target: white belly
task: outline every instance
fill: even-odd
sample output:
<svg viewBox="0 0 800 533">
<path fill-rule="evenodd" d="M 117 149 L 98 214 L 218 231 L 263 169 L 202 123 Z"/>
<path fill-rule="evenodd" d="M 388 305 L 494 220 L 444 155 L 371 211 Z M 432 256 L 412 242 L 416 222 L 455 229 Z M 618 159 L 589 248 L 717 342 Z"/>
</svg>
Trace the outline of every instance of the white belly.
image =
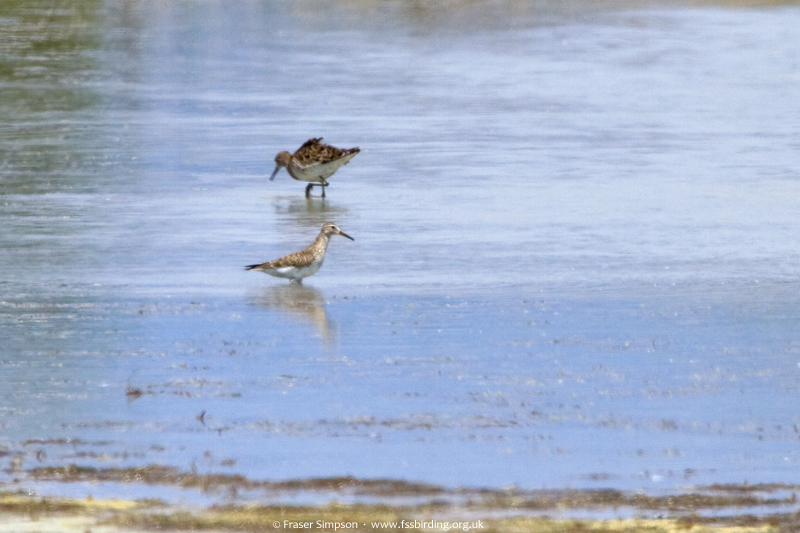
<svg viewBox="0 0 800 533">
<path fill-rule="evenodd" d="M 357 154 L 353 153 L 331 162 L 323 164 L 317 164 L 302 168 L 292 165 L 287 169 L 292 177 L 296 180 L 313 183 L 321 183 L 336 172 L 342 166 Z"/>
<path fill-rule="evenodd" d="M 299 267 L 290 266 L 275 268 L 271 268 L 264 271 L 272 276 L 294 280 L 300 280 L 316 273 L 321 267 L 323 262 L 319 260 L 319 262 L 311 264 L 305 267 L 297 268 Z"/>
</svg>

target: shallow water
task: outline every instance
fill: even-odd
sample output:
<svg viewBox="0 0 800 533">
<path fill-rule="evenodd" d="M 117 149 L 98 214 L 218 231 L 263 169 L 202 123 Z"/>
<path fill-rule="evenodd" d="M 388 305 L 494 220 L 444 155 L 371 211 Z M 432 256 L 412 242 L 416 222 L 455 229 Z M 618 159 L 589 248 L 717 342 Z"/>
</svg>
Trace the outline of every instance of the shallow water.
<svg viewBox="0 0 800 533">
<path fill-rule="evenodd" d="M 7 486 L 37 486 L 24 472 L 48 464 L 117 467 L 158 463 L 189 470 L 240 473 L 259 480 L 348 475 L 405 479 L 452 486 L 675 488 L 706 483 L 793 482 L 800 471 L 798 439 L 800 217 L 797 136 L 800 131 L 800 10 L 795 5 L 739 6 L 485 3 L 426 10 L 413 3 L 284 4 L 195 2 L 105 4 L 90 1 L 39 6 L 10 2 L 0 9 L 0 195 L 1 459 Z M 269 183 L 275 152 L 294 149 L 312 135 L 362 152 L 332 178 L 327 199 L 307 199 L 284 171 Z M 299 287 L 242 268 L 304 247 L 327 219 L 334 221 L 356 241 L 333 238 L 323 270 Z"/>
</svg>

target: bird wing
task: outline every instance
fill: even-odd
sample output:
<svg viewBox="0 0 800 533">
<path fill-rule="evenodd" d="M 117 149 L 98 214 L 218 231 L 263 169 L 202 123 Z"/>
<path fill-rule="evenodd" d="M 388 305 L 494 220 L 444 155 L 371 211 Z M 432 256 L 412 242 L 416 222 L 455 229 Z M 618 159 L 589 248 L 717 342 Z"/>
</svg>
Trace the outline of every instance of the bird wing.
<svg viewBox="0 0 800 533">
<path fill-rule="evenodd" d="M 307 249 L 302 251 L 293 253 L 290 254 L 273 261 L 263 263 L 259 265 L 253 265 L 247 269 L 253 269 L 260 270 L 272 268 L 279 268 L 291 266 L 302 268 L 309 266 L 314 262 L 314 254 Z"/>
<path fill-rule="evenodd" d="M 318 143 L 320 139 L 310 139 L 292 156 L 294 163 L 301 167 L 309 167 L 315 165 L 323 165 L 331 163 L 350 155 L 354 155 L 359 152 L 358 148 L 344 150 L 329 145 Z"/>
<path fill-rule="evenodd" d="M 308 147 L 319 144 L 322 139 L 324 138 L 312 138 L 308 140 L 296 151 L 298 152 Z"/>
</svg>

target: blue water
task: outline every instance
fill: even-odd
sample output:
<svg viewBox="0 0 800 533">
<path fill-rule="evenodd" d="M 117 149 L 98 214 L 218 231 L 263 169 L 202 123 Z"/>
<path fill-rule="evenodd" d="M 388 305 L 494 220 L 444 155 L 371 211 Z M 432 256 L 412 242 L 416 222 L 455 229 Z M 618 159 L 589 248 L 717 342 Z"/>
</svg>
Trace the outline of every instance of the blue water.
<svg viewBox="0 0 800 533">
<path fill-rule="evenodd" d="M 762 7 L 493 3 L 418 10 L 403 2 L 360 4 L 175 2 L 115 5 L 85 1 L 50 12 L 8 3 L 1 23 L 0 118 L 0 362 L 0 461 L 6 486 L 53 490 L 24 474 L 37 466 L 76 464 L 103 467 L 161 464 L 272 480 L 345 475 L 395 478 L 453 486 L 676 488 L 705 483 L 794 482 L 800 468 L 798 437 L 800 220 L 797 140 L 800 129 L 800 10 L 794 5 Z M 283 172 L 270 183 L 274 155 L 315 137 L 362 152 L 332 178 L 327 199 L 304 200 L 302 186 Z M 307 246 L 325 220 L 333 220 L 356 241 L 333 238 L 323 269 L 299 288 L 242 267 L 274 258 Z M 137 400 L 125 395 L 129 386 L 144 392 Z"/>
</svg>

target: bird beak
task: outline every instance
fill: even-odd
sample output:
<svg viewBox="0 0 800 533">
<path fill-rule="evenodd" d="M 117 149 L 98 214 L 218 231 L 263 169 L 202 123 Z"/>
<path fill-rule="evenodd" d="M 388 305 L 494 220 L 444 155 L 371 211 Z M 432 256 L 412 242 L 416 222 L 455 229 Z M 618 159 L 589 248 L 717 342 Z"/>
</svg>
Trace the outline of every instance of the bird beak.
<svg viewBox="0 0 800 533">
<path fill-rule="evenodd" d="M 281 167 L 278 165 L 277 165 L 274 170 L 269 179 L 271 181 L 273 181 L 276 175 L 280 169 Z"/>
<path fill-rule="evenodd" d="M 350 236 L 346 234 L 343 232 L 339 231 L 338 234 L 353 241 L 355 240 Z"/>
</svg>

